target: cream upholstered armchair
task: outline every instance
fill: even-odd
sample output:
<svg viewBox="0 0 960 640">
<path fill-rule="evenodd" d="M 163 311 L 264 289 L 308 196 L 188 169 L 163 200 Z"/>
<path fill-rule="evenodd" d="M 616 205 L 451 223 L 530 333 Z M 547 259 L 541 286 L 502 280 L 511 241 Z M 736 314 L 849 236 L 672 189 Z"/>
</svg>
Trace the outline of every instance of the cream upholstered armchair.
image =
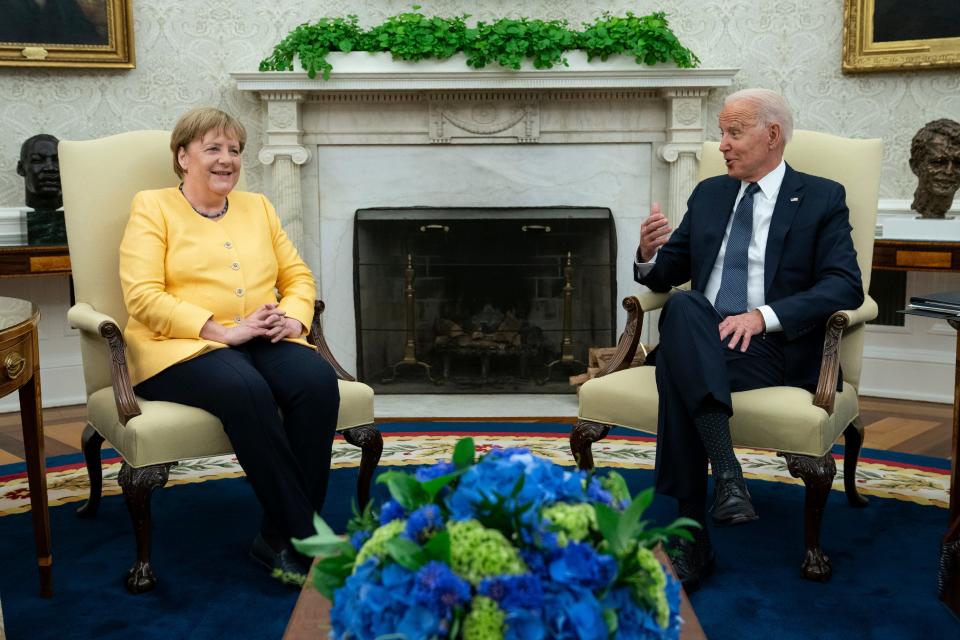
<svg viewBox="0 0 960 640">
<path fill-rule="evenodd" d="M 88 422 L 81 441 L 90 480 L 90 498 L 77 512 L 83 517 L 95 516 L 100 501 L 102 481 L 100 448 L 105 439 L 124 458 L 118 478 L 134 525 L 138 557 L 126 576 L 126 588 L 133 594 L 153 589 L 156 581 L 150 562 L 151 548 L 150 496 L 153 489 L 165 486 L 170 466 L 181 460 L 232 453 L 231 445 L 218 419 L 203 410 L 174 403 L 143 400 L 134 396 L 126 365 L 122 329 L 128 317 L 122 297 L 118 266 L 118 250 L 129 214 L 131 198 L 140 190 L 173 186 L 179 182 L 172 168 L 168 131 L 136 131 L 84 142 L 61 141 L 59 151 L 65 213 L 76 302 L 67 314 L 71 324 L 79 329 L 87 400 Z M 362 449 L 357 495 L 361 508 L 368 501 L 371 480 L 382 453 L 382 436 L 374 426 L 373 390 L 349 376 L 333 358 L 323 338 L 319 319 L 324 305 L 318 300 L 309 339 L 338 372 L 341 399 L 337 427 L 348 442 Z"/>
<path fill-rule="evenodd" d="M 830 449 L 844 435 L 844 487 L 851 506 L 864 507 L 868 501 L 858 494 L 855 483 L 856 467 L 863 436 L 857 397 L 861 368 L 865 322 L 877 317 L 877 305 L 868 295 L 860 309 L 840 311 L 828 319 L 821 371 L 816 394 L 794 387 L 776 387 L 734 393 L 731 435 L 735 446 L 772 450 L 785 457 L 790 474 L 803 480 L 806 488 L 805 509 L 805 556 L 801 567 L 802 577 L 825 582 L 831 575 L 831 564 L 819 545 L 822 514 L 837 470 Z M 613 425 L 650 433 L 657 432 L 658 398 L 654 367 L 625 368 L 636 352 L 644 313 L 661 307 L 669 295 L 649 292 L 623 300 L 629 317 L 614 358 L 595 378 L 582 385 L 579 397 L 579 419 L 570 436 L 570 446 L 580 468 L 593 467 L 591 444 L 605 437 Z M 853 238 L 866 292 L 869 286 L 881 161 L 881 141 L 847 139 L 810 131 L 797 131 L 786 148 L 785 159 L 796 170 L 833 179 L 845 186 Z M 705 142 L 700 163 L 700 179 L 726 173 L 718 142 Z M 843 390 L 836 392 L 838 371 L 842 370 Z"/>
</svg>

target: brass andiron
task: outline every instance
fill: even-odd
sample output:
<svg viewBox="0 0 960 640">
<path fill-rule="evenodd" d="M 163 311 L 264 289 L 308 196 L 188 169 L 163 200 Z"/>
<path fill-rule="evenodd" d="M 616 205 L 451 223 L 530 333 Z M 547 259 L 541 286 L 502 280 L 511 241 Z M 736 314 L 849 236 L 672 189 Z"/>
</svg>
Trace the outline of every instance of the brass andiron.
<svg viewBox="0 0 960 640">
<path fill-rule="evenodd" d="M 414 271 L 411 254 L 407 254 L 407 266 L 404 271 L 405 279 L 404 295 L 405 301 L 405 341 L 403 358 L 391 367 L 392 375 L 384 376 L 381 382 L 386 383 L 394 382 L 398 374 L 398 368 L 405 366 L 412 366 L 421 367 L 425 370 L 426 378 L 435 384 L 440 384 L 431 376 L 431 365 L 416 359 L 415 322 L 415 302 Z"/>
<path fill-rule="evenodd" d="M 571 253 L 568 251 L 566 265 L 563 270 L 565 281 L 563 292 L 563 335 L 561 343 L 561 354 L 560 358 L 551 362 L 547 366 L 547 375 L 536 383 L 540 385 L 545 384 L 550 378 L 553 368 L 558 365 L 566 367 L 577 364 L 585 372 L 587 367 L 581 362 L 574 359 L 572 333 L 572 297 L 574 288 L 572 283 L 573 271 Z"/>
</svg>

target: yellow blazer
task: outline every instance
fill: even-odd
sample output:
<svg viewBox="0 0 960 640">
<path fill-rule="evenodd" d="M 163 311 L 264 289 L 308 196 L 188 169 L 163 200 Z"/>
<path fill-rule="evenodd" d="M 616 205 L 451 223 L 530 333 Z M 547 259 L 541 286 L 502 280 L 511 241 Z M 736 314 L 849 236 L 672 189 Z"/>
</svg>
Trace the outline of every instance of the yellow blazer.
<svg viewBox="0 0 960 640">
<path fill-rule="evenodd" d="M 280 308 L 309 328 L 312 320 L 316 287 L 312 274 L 285 233 L 271 203 L 260 193 L 230 192 L 227 216 L 216 222 L 198 215 L 176 187 L 138 192 L 131 203 L 131 214 L 120 246 L 119 269 L 125 305 L 130 316 L 124 333 L 129 355 L 128 362 L 133 384 L 138 384 L 174 364 L 227 345 L 199 338 L 200 331 L 208 318 L 230 327 L 267 302 L 279 303 Z M 309 345 L 302 336 L 291 341 Z"/>
</svg>

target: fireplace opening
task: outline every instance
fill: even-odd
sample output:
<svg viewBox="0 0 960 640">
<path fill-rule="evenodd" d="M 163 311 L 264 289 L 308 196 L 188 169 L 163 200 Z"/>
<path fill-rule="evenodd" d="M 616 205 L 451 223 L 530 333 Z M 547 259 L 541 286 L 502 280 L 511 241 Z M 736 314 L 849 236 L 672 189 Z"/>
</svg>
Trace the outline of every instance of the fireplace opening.
<svg viewBox="0 0 960 640">
<path fill-rule="evenodd" d="M 573 393 L 567 377 L 584 372 L 588 347 L 614 345 L 616 308 L 614 303 L 616 251 L 613 217 L 609 209 L 578 207 L 511 208 L 374 208 L 357 210 L 355 222 L 355 287 L 359 378 L 381 393 Z"/>
</svg>

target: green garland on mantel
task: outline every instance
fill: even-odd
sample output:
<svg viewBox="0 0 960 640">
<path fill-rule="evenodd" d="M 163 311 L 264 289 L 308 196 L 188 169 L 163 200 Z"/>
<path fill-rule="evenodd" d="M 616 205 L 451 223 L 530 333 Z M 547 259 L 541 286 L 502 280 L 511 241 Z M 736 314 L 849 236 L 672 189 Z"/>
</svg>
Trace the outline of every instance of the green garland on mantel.
<svg viewBox="0 0 960 640">
<path fill-rule="evenodd" d="M 523 60 L 529 59 L 536 69 L 548 69 L 559 64 L 566 65 L 565 52 L 577 49 L 584 50 L 589 58 L 605 60 L 611 55 L 624 54 L 633 56 L 637 64 L 652 65 L 672 60 L 679 68 L 691 68 L 700 64 L 697 56 L 681 44 L 669 26 L 664 11 L 640 17 L 628 11 L 624 17 L 606 13 L 583 26 L 583 30 L 573 30 L 565 20 L 515 19 L 503 18 L 491 23 L 479 21 L 475 26 L 467 26 L 468 14 L 451 17 L 425 16 L 415 4 L 412 11 L 393 16 L 367 31 L 360 27 L 356 16 L 323 18 L 312 24 L 304 23 L 293 29 L 258 66 L 260 71 L 292 71 L 295 56 L 311 79 L 320 71 L 327 80 L 333 66 L 325 59 L 330 52 L 390 52 L 395 60 L 416 61 L 427 59 L 446 59 L 458 52 L 464 52 L 468 67 L 479 69 L 495 62 L 506 68 L 519 70 Z"/>
</svg>

